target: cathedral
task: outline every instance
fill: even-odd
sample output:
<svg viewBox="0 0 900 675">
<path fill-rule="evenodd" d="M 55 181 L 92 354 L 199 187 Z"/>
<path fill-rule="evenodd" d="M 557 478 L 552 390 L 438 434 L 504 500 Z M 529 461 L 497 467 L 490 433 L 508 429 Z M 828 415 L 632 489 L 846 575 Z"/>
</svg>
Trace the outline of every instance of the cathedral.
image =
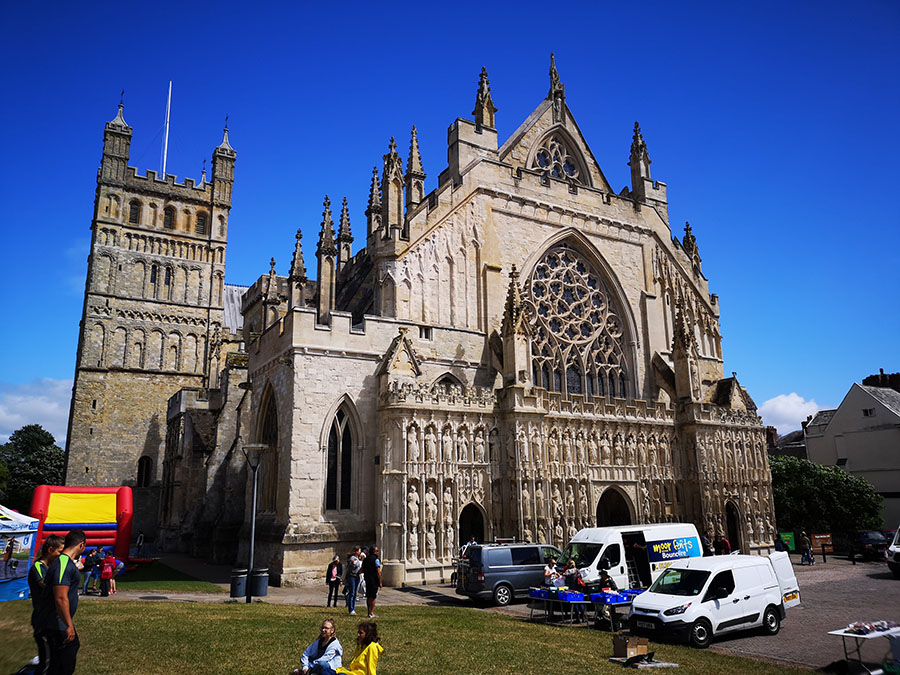
<svg viewBox="0 0 900 675">
<path fill-rule="evenodd" d="M 628 160 L 632 184 L 616 192 L 608 182 L 567 104 L 565 89 L 551 56 L 549 92 L 512 135 L 500 144 L 488 75 L 482 68 L 471 119 L 457 118 L 448 129 L 448 161 L 430 194 L 414 126 L 405 162 L 393 138 L 370 180 L 365 245 L 354 253 L 348 205 L 325 198 L 315 256 L 315 280 L 308 278 L 300 231 L 285 241 L 286 277 L 271 269 L 248 288 L 225 283 L 225 256 L 236 156 L 226 134 L 212 155 L 211 176 L 197 182 L 128 167 L 131 133 L 122 109 L 105 130 L 68 438 L 68 485 L 134 485 L 139 524 L 153 531 L 161 546 L 229 562 L 246 557 L 252 489 L 247 457 L 258 457 L 257 563 L 268 567 L 274 582 L 289 585 L 317 579 L 331 557 L 361 543 L 381 546 L 385 585 L 446 580 L 461 541 L 506 538 L 563 545 L 582 527 L 668 521 L 692 522 L 711 535 L 721 533 L 746 554 L 768 551 L 775 536 L 771 486 L 762 422 L 746 389 L 723 372 L 718 300 L 702 270 L 699 245 L 688 223 L 676 237 L 669 223 L 666 183 L 651 178 L 649 149 L 636 122 Z"/>
</svg>

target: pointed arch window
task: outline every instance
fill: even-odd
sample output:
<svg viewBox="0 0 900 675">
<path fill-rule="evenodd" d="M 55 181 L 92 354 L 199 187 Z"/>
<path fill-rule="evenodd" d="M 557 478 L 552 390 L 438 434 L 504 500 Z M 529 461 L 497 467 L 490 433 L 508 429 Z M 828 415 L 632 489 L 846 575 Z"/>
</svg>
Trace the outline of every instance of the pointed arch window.
<svg viewBox="0 0 900 675">
<path fill-rule="evenodd" d="M 573 143 L 560 133 L 556 132 L 548 135 L 539 145 L 533 155 L 530 168 L 540 172 L 546 178 L 550 177 L 576 183 L 589 184 L 588 173 L 580 152 L 576 148 Z"/>
<path fill-rule="evenodd" d="M 261 511 L 275 511 L 277 499 L 278 468 L 278 421 L 276 400 L 271 388 L 266 395 L 261 421 L 259 442 L 268 446 L 269 450 L 264 454 L 260 468 L 260 502 L 259 506 Z"/>
<path fill-rule="evenodd" d="M 175 229 L 175 208 L 169 207 L 164 210 L 164 229 Z"/>
<path fill-rule="evenodd" d="M 535 267 L 528 282 L 528 288 L 535 310 L 532 338 L 533 372 L 541 376 L 535 378 L 535 385 L 566 394 L 585 394 L 589 396 L 618 395 L 624 397 L 627 390 L 628 373 L 626 368 L 625 341 L 620 309 L 602 278 L 580 252 L 561 243 L 549 249 Z"/>
<path fill-rule="evenodd" d="M 208 217 L 205 212 L 198 212 L 196 219 L 196 234 L 204 235 L 207 234 L 207 227 Z"/>
<path fill-rule="evenodd" d="M 130 202 L 129 209 L 129 223 L 134 224 L 139 224 L 141 217 L 141 204 L 139 200 L 134 200 Z"/>
<path fill-rule="evenodd" d="M 350 510 L 352 506 L 352 475 L 353 433 L 349 415 L 343 407 L 336 412 L 328 436 L 326 479 L 326 510 Z"/>
</svg>

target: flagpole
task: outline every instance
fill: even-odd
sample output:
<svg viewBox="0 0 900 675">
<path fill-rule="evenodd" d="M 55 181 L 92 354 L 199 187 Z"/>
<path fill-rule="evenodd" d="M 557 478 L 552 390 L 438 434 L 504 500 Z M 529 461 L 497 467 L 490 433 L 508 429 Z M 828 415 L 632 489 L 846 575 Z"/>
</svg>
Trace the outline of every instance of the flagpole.
<svg viewBox="0 0 900 675">
<path fill-rule="evenodd" d="M 169 133 L 170 111 L 172 87 L 172 81 L 170 80 L 169 84 L 165 124 L 165 133 L 163 155 L 162 169 L 161 174 L 164 180 L 166 175 L 167 153 Z"/>
</svg>

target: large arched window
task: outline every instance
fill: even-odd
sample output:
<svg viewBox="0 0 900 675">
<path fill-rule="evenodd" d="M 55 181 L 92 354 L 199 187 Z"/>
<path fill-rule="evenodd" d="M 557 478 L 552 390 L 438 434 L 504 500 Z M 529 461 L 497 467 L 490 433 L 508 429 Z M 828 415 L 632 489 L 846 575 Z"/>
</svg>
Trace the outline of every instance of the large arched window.
<svg viewBox="0 0 900 675">
<path fill-rule="evenodd" d="M 269 446 L 264 455 L 260 468 L 261 485 L 260 490 L 260 511 L 274 511 L 276 507 L 278 474 L 278 422 L 276 401 L 271 389 L 266 393 L 263 411 L 260 419 L 261 425 L 259 435 L 259 443 Z"/>
<path fill-rule="evenodd" d="M 533 379 L 536 386 L 568 394 L 605 395 L 626 397 L 628 377 L 624 347 L 624 331 L 621 311 L 601 277 L 582 254 L 561 243 L 549 249 L 535 266 L 529 281 L 530 293 L 535 309 L 535 320 L 532 335 Z"/>
<path fill-rule="evenodd" d="M 353 444 L 352 426 L 347 411 L 342 407 L 336 413 L 331 426 L 328 437 L 326 477 L 326 510 L 351 510 L 352 482 L 352 466 Z"/>
<path fill-rule="evenodd" d="M 584 161 L 581 154 L 572 141 L 558 130 L 549 134 L 543 139 L 534 152 L 529 168 L 539 171 L 546 177 L 589 185 L 590 181 Z"/>
</svg>

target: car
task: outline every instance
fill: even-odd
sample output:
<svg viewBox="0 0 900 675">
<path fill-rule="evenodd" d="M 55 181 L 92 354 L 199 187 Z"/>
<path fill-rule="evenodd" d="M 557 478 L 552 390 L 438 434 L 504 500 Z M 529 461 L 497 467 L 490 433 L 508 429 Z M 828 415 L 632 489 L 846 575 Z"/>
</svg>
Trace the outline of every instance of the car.
<svg viewBox="0 0 900 675">
<path fill-rule="evenodd" d="M 555 559 L 560 556 L 560 550 L 550 544 L 516 543 L 507 544 L 473 544 L 468 546 L 460 558 L 455 593 L 473 598 L 490 598 L 496 606 L 508 606 L 517 595 L 527 594 L 529 588 L 539 586 L 543 583 L 545 566 L 551 558 Z"/>
<path fill-rule="evenodd" d="M 657 638 L 666 636 L 687 640 L 693 647 L 706 648 L 714 636 L 739 630 L 760 629 L 767 635 L 778 634 L 786 609 L 800 604 L 799 588 L 787 552 L 776 552 L 768 556 L 734 555 L 681 559 L 669 566 L 645 592 L 635 598 L 630 611 L 629 621 L 632 632 Z"/>
<path fill-rule="evenodd" d="M 883 558 L 885 549 L 888 547 L 889 541 L 879 530 L 861 530 L 847 534 L 835 537 L 834 544 L 835 553 L 838 553 L 849 556 L 851 552 L 865 560 L 879 560 Z"/>
</svg>

